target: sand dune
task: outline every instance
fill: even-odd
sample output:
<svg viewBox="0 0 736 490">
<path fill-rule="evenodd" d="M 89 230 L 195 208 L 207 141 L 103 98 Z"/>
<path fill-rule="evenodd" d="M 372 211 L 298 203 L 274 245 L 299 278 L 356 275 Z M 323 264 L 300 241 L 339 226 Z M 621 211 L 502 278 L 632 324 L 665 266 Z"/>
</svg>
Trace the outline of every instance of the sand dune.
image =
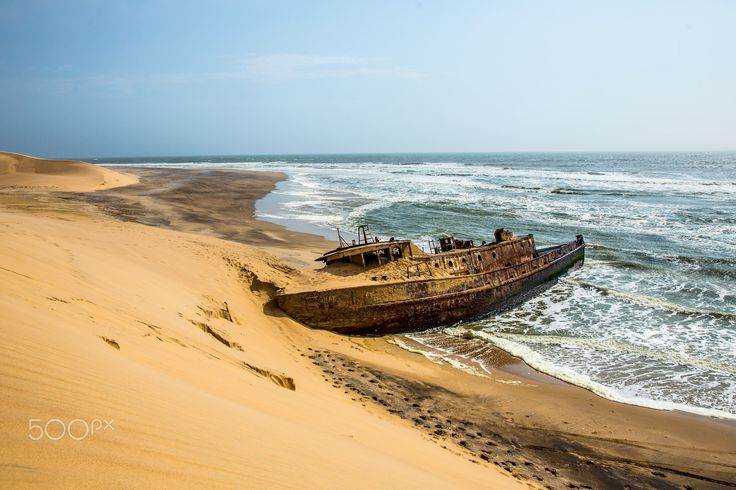
<svg viewBox="0 0 736 490">
<path fill-rule="evenodd" d="M 504 488 L 521 484 L 487 464 L 475 464 L 435 443 L 403 421 L 369 404 L 367 408 L 334 388 L 307 356 L 310 344 L 350 344 L 346 339 L 307 330 L 285 317 L 264 315 L 265 290 L 290 282 L 293 270 L 259 251 L 237 243 L 87 215 L 61 200 L 53 211 L 0 211 L 0 303 L 2 335 L 0 339 L 0 455 L 0 486 L 278 488 Z M 62 425 L 78 419 L 90 424 L 95 420 L 112 421 L 112 427 L 84 437 L 84 422 L 74 422 L 71 435 L 62 435 Z M 45 436 L 36 441 L 30 425 L 52 421 Z M 90 188 L 85 176 L 75 189 Z"/>
<path fill-rule="evenodd" d="M 69 160 L 48 160 L 20 154 L 7 152 L 0 152 L 0 188 L 5 187 L 19 188 L 26 190 L 45 190 L 85 192 L 124 186 L 137 182 L 137 177 L 121 173 L 85 162 Z"/>
</svg>

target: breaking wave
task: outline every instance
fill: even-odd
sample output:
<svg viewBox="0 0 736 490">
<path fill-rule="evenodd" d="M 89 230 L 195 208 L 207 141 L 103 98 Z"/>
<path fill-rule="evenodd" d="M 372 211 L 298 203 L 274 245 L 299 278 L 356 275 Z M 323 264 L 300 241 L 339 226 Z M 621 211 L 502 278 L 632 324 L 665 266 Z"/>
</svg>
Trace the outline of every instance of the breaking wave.
<svg viewBox="0 0 736 490">
<path fill-rule="evenodd" d="M 569 368 L 557 365 L 527 346 L 510 338 L 495 335 L 480 331 L 474 331 L 473 334 L 481 337 L 507 352 L 522 359 L 530 366 L 536 370 L 572 384 L 582 387 L 600 396 L 615 401 L 635 405 L 664 410 L 676 410 L 708 416 L 731 419 L 736 419 L 736 414 L 724 410 L 694 406 L 692 405 L 661 400 L 655 400 L 647 397 L 627 395 L 618 390 L 593 380 L 590 376 Z"/>
</svg>

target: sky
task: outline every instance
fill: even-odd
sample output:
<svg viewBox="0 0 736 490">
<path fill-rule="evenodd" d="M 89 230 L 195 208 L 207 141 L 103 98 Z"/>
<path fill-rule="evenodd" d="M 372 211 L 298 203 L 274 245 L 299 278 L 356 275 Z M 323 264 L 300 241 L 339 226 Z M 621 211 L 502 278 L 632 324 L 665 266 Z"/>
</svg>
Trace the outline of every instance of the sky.
<svg viewBox="0 0 736 490">
<path fill-rule="evenodd" d="M 74 1 L 0 0 L 0 149 L 48 157 L 84 157 L 314 153 L 568 151 L 649 151 L 736 150 L 736 1 L 363 1 Z"/>
</svg>

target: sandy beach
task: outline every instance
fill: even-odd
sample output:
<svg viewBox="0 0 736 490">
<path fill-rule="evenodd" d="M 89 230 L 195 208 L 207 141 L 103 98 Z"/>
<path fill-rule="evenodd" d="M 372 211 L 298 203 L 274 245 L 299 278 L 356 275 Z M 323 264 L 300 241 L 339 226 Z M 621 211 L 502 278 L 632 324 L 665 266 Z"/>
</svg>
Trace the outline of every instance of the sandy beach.
<svg viewBox="0 0 736 490">
<path fill-rule="evenodd" d="M 491 375 L 476 376 L 402 349 L 389 338 L 346 337 L 304 327 L 274 308 L 269 301 L 275 290 L 325 280 L 313 258 L 335 243 L 254 219 L 255 201 L 270 192 L 284 174 L 242 171 L 105 168 L 81 162 L 53 162 L 0 153 L 0 261 L 2 324 L 0 480 L 3 487 L 59 486 L 70 487 L 383 488 L 735 488 L 736 484 L 736 422 L 624 405 L 534 371 L 518 359 L 498 350 Z M 95 420 L 110 422 L 108 428 L 85 434 Z"/>
</svg>

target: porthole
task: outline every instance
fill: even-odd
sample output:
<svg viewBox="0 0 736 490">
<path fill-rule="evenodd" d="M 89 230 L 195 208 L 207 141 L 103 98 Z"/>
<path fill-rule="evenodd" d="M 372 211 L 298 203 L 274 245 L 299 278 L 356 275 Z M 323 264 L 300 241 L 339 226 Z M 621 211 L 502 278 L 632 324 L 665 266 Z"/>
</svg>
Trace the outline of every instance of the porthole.
<svg viewBox="0 0 736 490">
<path fill-rule="evenodd" d="M 439 268 L 439 263 L 437 262 L 435 262 L 434 265 L 435 268 Z"/>
<path fill-rule="evenodd" d="M 477 254 L 477 259 L 479 262 L 483 260 L 482 259 L 481 254 Z"/>
<path fill-rule="evenodd" d="M 492 252 L 492 256 L 495 260 L 496 256 L 496 252 L 494 252 L 496 251 Z"/>
<path fill-rule="evenodd" d="M 449 260 L 448 262 L 448 266 L 451 267 L 453 267 L 453 263 L 452 260 Z"/>
</svg>

